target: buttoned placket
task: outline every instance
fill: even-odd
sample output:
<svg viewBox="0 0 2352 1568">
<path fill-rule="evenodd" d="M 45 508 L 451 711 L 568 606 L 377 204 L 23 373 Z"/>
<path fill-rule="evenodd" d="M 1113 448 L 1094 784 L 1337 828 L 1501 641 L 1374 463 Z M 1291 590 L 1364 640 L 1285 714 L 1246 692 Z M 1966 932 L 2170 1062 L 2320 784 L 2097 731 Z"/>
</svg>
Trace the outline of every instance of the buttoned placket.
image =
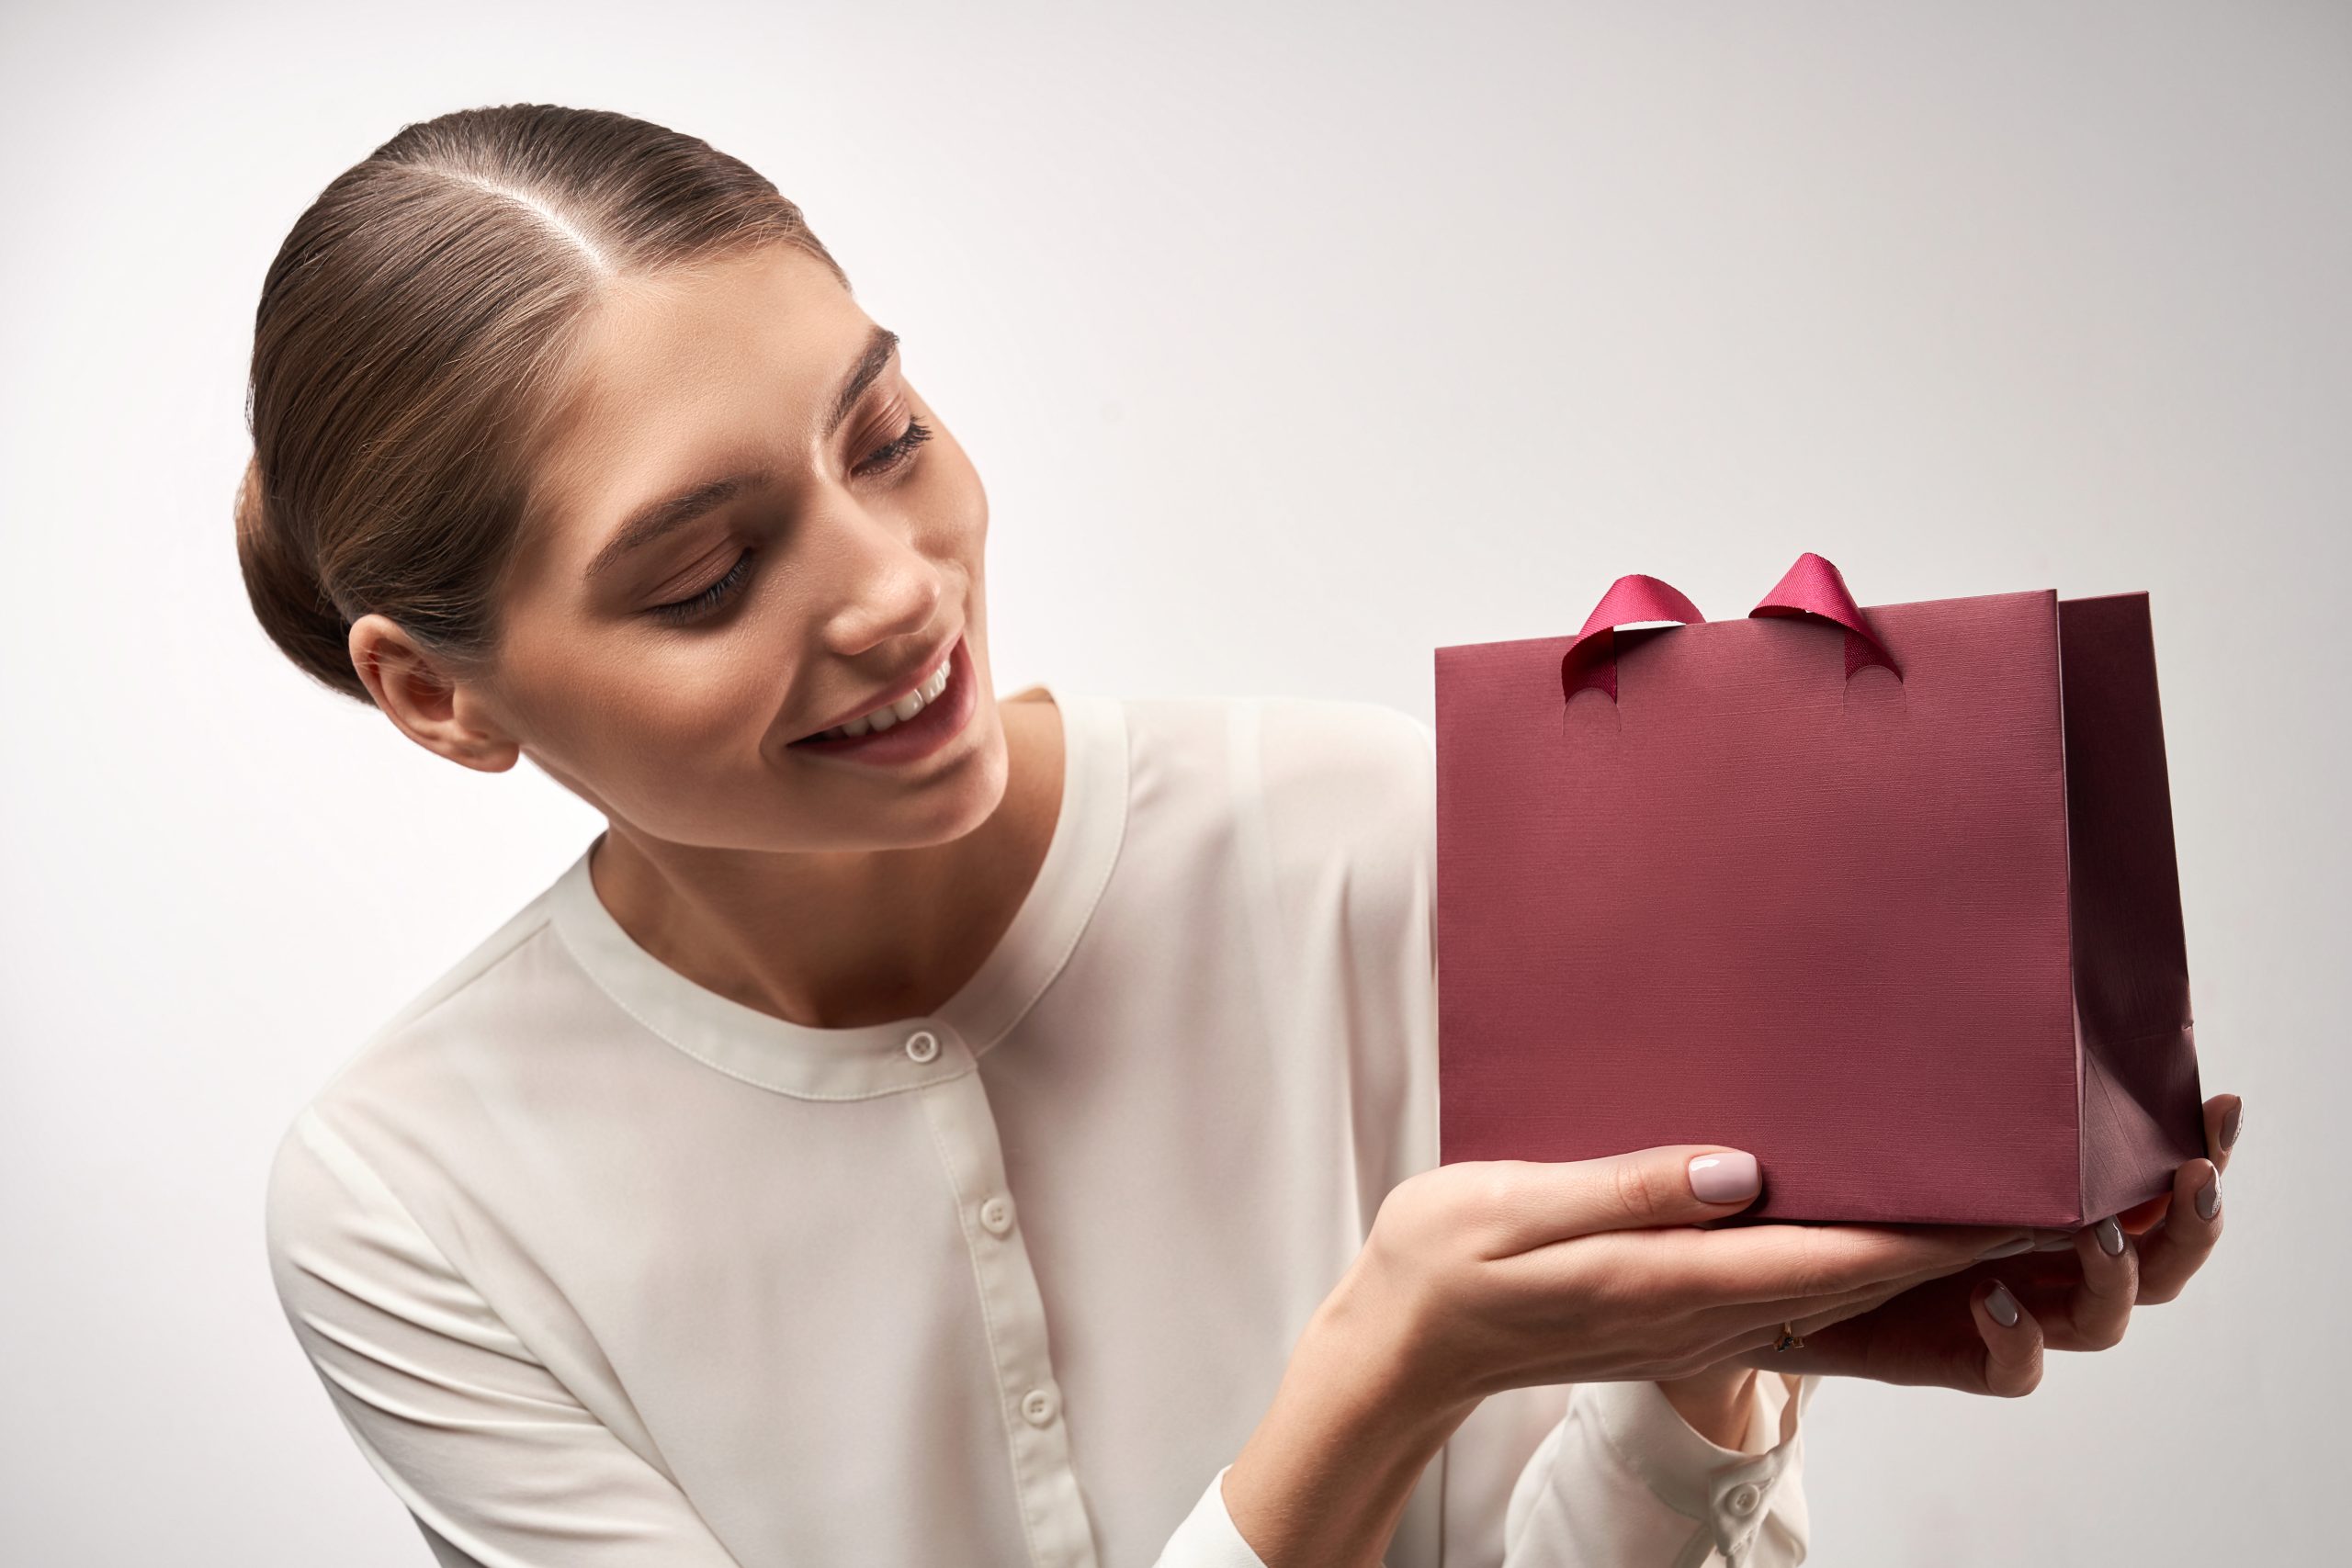
<svg viewBox="0 0 2352 1568">
<path fill-rule="evenodd" d="M 548 914 L 582 970 L 630 1017 L 685 1055 L 743 1083 L 810 1102 L 851 1102 L 907 1094 L 919 1107 L 941 1164 L 940 1199 L 953 1205 L 970 1263 L 1009 1458 L 1008 1483 L 1034 1568 L 1097 1568 L 1092 1520 L 1072 1469 L 1066 1404 L 1049 1354 L 1044 1303 L 1007 1179 L 994 1116 L 978 1069 L 980 1055 L 1001 1044 L 1067 961 L 1110 879 L 1125 835 L 1129 795 L 1127 728 L 1123 704 L 1110 696 L 1056 691 L 1067 745 L 1062 805 L 1046 855 L 1013 920 L 982 966 L 940 1010 L 899 1022 L 822 1030 L 796 1025 L 699 986 L 637 943 L 603 904 L 590 875 L 594 842 L 551 888 Z"/>
<path fill-rule="evenodd" d="M 926 1020 L 910 1032 L 901 1048 L 910 1060 L 932 1063 L 943 1074 L 912 1091 L 921 1099 L 971 1261 L 1011 1457 L 1012 1477 L 1032 1562 L 1037 1568 L 1096 1568 L 1093 1532 L 1071 1462 L 1060 1390 L 1054 1375 L 1043 1300 L 1008 1186 L 995 1121 L 973 1053 L 954 1029 L 937 1020 Z"/>
<path fill-rule="evenodd" d="M 1721 1552 L 1726 1563 L 1735 1568 L 1747 1561 L 1772 1489 L 1779 1480 L 1786 1459 L 1785 1452 L 1774 1452 L 1717 1470 L 1709 1478 L 1708 1529 L 1701 1530 L 1693 1545 L 1700 1549 L 1694 1562 L 1705 1562 L 1709 1548 Z"/>
<path fill-rule="evenodd" d="M 1794 1417 L 1784 1404 L 1781 1447 L 1710 1470 L 1704 1478 L 1704 1498 L 1669 1499 L 1669 1504 L 1688 1513 L 1702 1512 L 1698 1527 L 1676 1559 L 1672 1568 L 1698 1568 L 1719 1558 L 1729 1568 L 1740 1568 L 1750 1560 L 1758 1531 L 1770 1511 L 1770 1495 L 1782 1476 L 1793 1450 L 1784 1443 Z"/>
<path fill-rule="evenodd" d="M 1736 1450 L 1713 1442 L 1693 1430 L 1654 1381 L 1611 1381 L 1578 1385 L 1574 1399 L 1630 1472 L 1666 1506 L 1693 1525 L 1668 1568 L 1697 1568 L 1719 1561 L 1735 1568 L 1749 1563 L 1764 1521 L 1771 1515 L 1773 1495 L 1799 1452 L 1796 1438 L 1804 1395 L 1811 1386 L 1769 1373 L 1774 1392 L 1768 1398 L 1762 1375 L 1748 1430 Z M 1775 1404 L 1779 1413 L 1777 1435 L 1760 1424 Z"/>
</svg>

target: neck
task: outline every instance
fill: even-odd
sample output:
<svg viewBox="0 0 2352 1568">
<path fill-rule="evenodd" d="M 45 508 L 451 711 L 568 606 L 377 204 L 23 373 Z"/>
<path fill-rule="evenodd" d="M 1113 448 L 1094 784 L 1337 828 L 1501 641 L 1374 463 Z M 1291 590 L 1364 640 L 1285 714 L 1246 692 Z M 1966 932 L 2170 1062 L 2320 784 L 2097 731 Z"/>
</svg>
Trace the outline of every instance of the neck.
<svg viewBox="0 0 2352 1568">
<path fill-rule="evenodd" d="M 1025 692 L 1000 703 L 1008 750 L 1008 779 L 998 807 L 972 831 L 943 843 L 875 851 L 775 853 L 718 851 L 648 839 L 612 820 L 592 853 L 590 874 L 598 897 L 634 941 L 686 978 L 741 1004 L 808 1028 L 851 1028 L 930 1013 L 954 996 L 996 947 L 1034 881 L 1059 814 L 1063 770 L 1062 720 L 1051 702 Z"/>
</svg>

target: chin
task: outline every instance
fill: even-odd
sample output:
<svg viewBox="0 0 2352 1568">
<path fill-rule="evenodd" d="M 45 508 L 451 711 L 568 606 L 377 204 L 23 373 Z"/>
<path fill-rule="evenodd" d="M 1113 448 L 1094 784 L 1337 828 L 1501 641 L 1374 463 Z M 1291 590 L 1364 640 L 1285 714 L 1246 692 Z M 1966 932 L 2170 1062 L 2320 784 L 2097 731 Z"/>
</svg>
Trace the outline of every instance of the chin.
<svg viewBox="0 0 2352 1568">
<path fill-rule="evenodd" d="M 971 722 L 987 727 L 980 744 L 950 779 L 942 782 L 942 839 L 957 838 L 985 823 L 1004 799 L 1009 777 L 1009 749 L 993 697 L 986 698 Z"/>
</svg>

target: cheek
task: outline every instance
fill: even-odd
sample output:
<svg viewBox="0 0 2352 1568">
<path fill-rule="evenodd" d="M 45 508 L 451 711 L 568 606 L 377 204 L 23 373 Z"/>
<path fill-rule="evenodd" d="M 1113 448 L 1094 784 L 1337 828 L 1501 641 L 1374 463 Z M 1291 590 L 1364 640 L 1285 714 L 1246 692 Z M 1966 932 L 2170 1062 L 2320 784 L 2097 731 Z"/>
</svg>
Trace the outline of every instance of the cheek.
<svg viewBox="0 0 2352 1568">
<path fill-rule="evenodd" d="M 739 618 L 730 632 L 661 648 L 636 660 L 612 691 L 650 763 L 674 766 L 692 759 L 698 772 L 724 763 L 755 764 L 757 750 L 775 722 L 782 693 L 789 688 L 790 672 L 771 643 Z"/>
<path fill-rule="evenodd" d="M 551 721 L 547 729 L 583 778 L 605 781 L 616 795 L 640 795 L 651 784 L 675 788 L 681 779 L 711 781 L 760 767 L 760 749 L 773 724 L 788 674 L 751 638 L 714 636 L 706 639 L 657 641 L 582 670 L 579 679 L 544 695 Z"/>
</svg>

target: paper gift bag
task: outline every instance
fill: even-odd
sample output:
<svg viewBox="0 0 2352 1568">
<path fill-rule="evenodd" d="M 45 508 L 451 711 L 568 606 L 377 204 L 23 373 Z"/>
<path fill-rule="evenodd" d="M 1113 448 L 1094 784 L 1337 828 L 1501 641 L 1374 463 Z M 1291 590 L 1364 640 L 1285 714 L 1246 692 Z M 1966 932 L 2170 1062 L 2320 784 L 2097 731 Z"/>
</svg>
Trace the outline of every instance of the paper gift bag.
<svg viewBox="0 0 2352 1568">
<path fill-rule="evenodd" d="M 1719 1142 L 1757 1155 L 1766 1187 L 1747 1218 L 2080 1226 L 2166 1190 L 2176 1164 L 2205 1153 L 2148 601 L 2144 593 L 2065 600 L 2042 591 L 1859 608 L 1834 566 L 1808 553 L 1746 619 L 1713 622 L 1655 578 L 1621 578 L 1577 634 L 1435 649 L 1441 1159 L 1575 1160 L 1668 1143 Z"/>
</svg>

